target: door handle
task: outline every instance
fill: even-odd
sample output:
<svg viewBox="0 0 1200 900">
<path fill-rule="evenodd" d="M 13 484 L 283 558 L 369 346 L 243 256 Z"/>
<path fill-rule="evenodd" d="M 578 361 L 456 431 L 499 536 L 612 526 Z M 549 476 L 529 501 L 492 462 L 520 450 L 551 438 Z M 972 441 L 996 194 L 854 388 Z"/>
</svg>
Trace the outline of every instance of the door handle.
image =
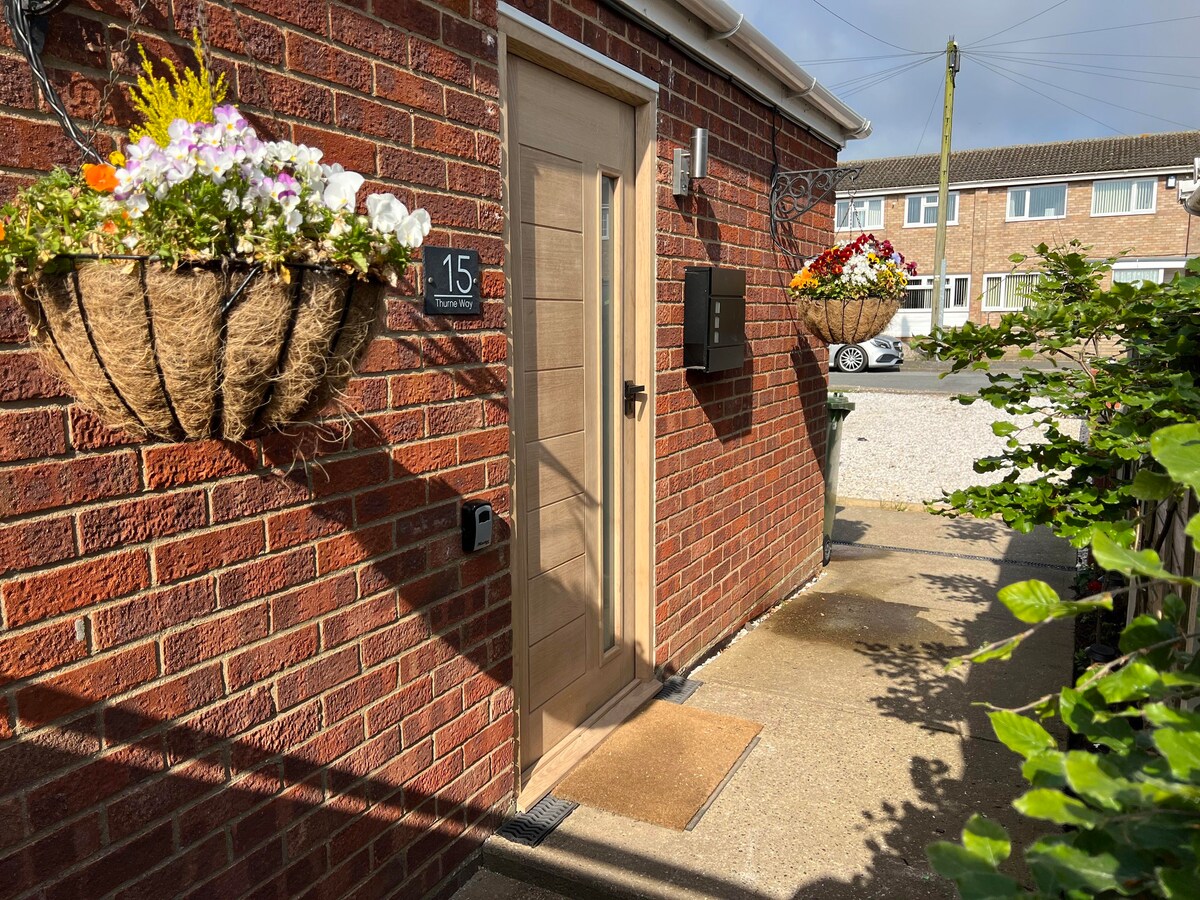
<svg viewBox="0 0 1200 900">
<path fill-rule="evenodd" d="M 624 412 L 626 416 L 633 416 L 636 411 L 636 403 L 639 398 L 646 396 L 646 390 L 645 385 L 635 383 L 631 380 L 624 381 Z"/>
</svg>

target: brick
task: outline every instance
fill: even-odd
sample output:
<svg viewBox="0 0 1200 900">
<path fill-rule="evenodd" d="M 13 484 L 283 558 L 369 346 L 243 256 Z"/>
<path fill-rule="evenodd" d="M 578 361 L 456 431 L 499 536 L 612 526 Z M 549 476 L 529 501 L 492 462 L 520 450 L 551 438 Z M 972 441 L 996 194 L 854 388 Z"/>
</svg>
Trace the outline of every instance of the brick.
<svg viewBox="0 0 1200 900">
<path fill-rule="evenodd" d="M 74 556 L 74 541 L 70 518 L 61 518 L 0 526 L 0 577 L 12 572 L 61 561 Z"/>
<path fill-rule="evenodd" d="M 291 71 L 299 71 L 325 81 L 345 85 L 361 92 L 370 92 L 372 85 L 371 63 L 364 57 L 332 48 L 327 41 L 319 41 L 299 33 L 288 31 L 286 35 L 286 68 Z"/>
<path fill-rule="evenodd" d="M 324 718 L 327 723 L 339 721 L 396 689 L 398 670 L 396 664 L 389 664 L 373 670 L 349 683 L 328 693 L 323 699 Z"/>
<path fill-rule="evenodd" d="M 167 822 L 115 849 L 88 858 L 92 860 L 88 865 L 45 890 L 43 895 L 49 900 L 74 900 L 81 897 L 105 895 L 129 879 L 130 874 L 146 870 L 169 858 L 172 852 L 172 825 Z"/>
<path fill-rule="evenodd" d="M 368 175 L 373 175 L 376 171 L 375 146 L 373 142 L 344 133 L 319 129 L 304 125 L 293 126 L 294 141 L 322 148 L 328 159 L 335 160 L 347 168 Z M 332 109 L 332 104 L 322 97 L 325 108 Z"/>
<path fill-rule="evenodd" d="M 256 687 L 213 704 L 168 732 L 167 737 L 169 759 L 175 761 L 198 757 L 218 743 L 237 737 L 231 752 L 234 769 L 244 770 L 268 757 L 250 759 L 251 751 L 256 745 L 244 742 L 267 722 L 272 720 L 276 711 L 269 688 Z M 277 719 L 272 726 L 281 728 L 283 723 Z"/>
<path fill-rule="evenodd" d="M 120 598 L 150 585 L 149 560 L 144 550 L 123 553 L 117 553 L 10 581 L 1 588 L 6 618 L 10 628 L 27 624 L 106 600 Z"/>
<path fill-rule="evenodd" d="M 325 619 L 321 624 L 323 645 L 327 650 L 355 639 L 396 621 L 397 617 L 397 605 L 394 593 L 390 591 L 362 601 Z"/>
<path fill-rule="evenodd" d="M 71 444 L 78 451 L 99 450 L 137 444 L 139 439 L 119 429 L 106 426 L 98 415 L 74 403 L 68 410 L 70 425 Z"/>
<path fill-rule="evenodd" d="M 353 501 L 346 499 L 280 513 L 267 518 L 268 547 L 271 551 L 294 546 L 338 532 L 353 525 Z"/>
<path fill-rule="evenodd" d="M 401 64 L 406 64 L 408 60 L 407 42 L 396 28 L 364 16 L 353 10 L 332 4 L 330 11 L 330 35 L 334 40 L 364 52 Z"/>
<path fill-rule="evenodd" d="M 411 109 L 417 109 L 440 115 L 445 115 L 444 89 L 435 82 L 394 67 L 375 64 L 376 94 L 380 97 L 400 104 Z M 409 131 L 411 135 L 411 117 L 407 117 Z"/>
<path fill-rule="evenodd" d="M 398 24 L 408 32 L 421 35 L 436 40 L 440 37 L 442 16 L 437 10 L 419 0 L 375 0 L 374 11 L 379 18 Z"/>
<path fill-rule="evenodd" d="M 220 523 L 300 504 L 309 501 L 307 479 L 302 469 L 289 472 L 276 471 L 235 480 L 219 482 L 212 490 L 212 506 L 214 523 Z"/>
<path fill-rule="evenodd" d="M 278 673 L 316 655 L 319 643 L 317 626 L 312 625 L 274 638 L 264 643 L 241 652 L 231 657 L 226 664 L 230 689 L 236 691 L 255 682 L 261 682 Z"/>
<path fill-rule="evenodd" d="M 50 410 L 24 410 L 0 411 L 0 463 L 57 455 L 66 452 L 66 435 L 61 410 Z"/>
<path fill-rule="evenodd" d="M 401 729 L 405 746 L 416 743 L 463 712 L 461 692 L 450 692 L 422 709 L 407 716 L 402 720 Z"/>
<path fill-rule="evenodd" d="M 430 677 L 424 677 L 409 684 L 405 684 L 397 691 L 369 708 L 366 715 L 367 734 L 372 736 L 394 726 L 406 717 L 412 715 L 432 701 L 432 685 Z"/>
<path fill-rule="evenodd" d="M 225 835 L 221 833 L 213 836 L 196 846 L 189 848 L 173 858 L 169 864 L 145 875 L 119 891 L 115 896 L 116 900 L 149 900 L 178 895 L 211 873 L 225 867 L 229 860 Z"/>
<path fill-rule="evenodd" d="M 204 493 L 199 490 L 130 500 L 84 511 L 79 514 L 79 528 L 81 551 L 88 553 L 169 536 L 208 524 Z"/>
<path fill-rule="evenodd" d="M 138 488 L 138 474 L 136 458 L 131 452 L 122 452 L 93 456 L 85 456 L 64 461 L 24 466 L 0 471 L 0 516 L 15 516 L 59 507 L 76 505 L 131 493 Z"/>
<path fill-rule="evenodd" d="M 411 141 L 412 128 L 410 114 L 406 111 L 399 111 L 395 107 L 349 95 L 338 94 L 335 99 L 336 105 L 334 121 L 338 127 L 353 133 L 367 135 L 398 143 L 406 143 Z"/>
<path fill-rule="evenodd" d="M 355 509 L 358 521 L 364 523 L 405 513 L 425 505 L 428 496 L 426 480 L 417 478 L 410 478 L 392 482 L 382 487 L 357 495 L 354 499 Z"/>
<path fill-rule="evenodd" d="M 8 875 L 2 887 L 6 898 L 14 896 L 43 879 L 52 879 L 77 862 L 97 852 L 101 846 L 101 823 L 98 814 L 93 814 L 41 837 L 32 844 L 7 858 L 0 859 L 0 869 Z"/>
<path fill-rule="evenodd" d="M 251 558 L 265 549 L 264 527 L 261 522 L 247 522 L 176 540 L 153 548 L 156 576 L 159 583 L 167 583 Z"/>
<path fill-rule="evenodd" d="M 231 764 L 235 769 L 244 770 L 266 759 L 282 754 L 286 754 L 321 732 L 320 713 L 320 704 L 315 701 L 276 716 L 272 721 L 257 728 L 238 742 L 231 755 Z"/>
<path fill-rule="evenodd" d="M 428 639 L 431 634 L 426 620 L 421 615 L 411 615 L 395 625 L 384 629 L 368 636 L 361 643 L 364 666 L 371 667 L 389 658 L 397 657 Z"/>
<path fill-rule="evenodd" d="M 349 647 L 317 660 L 292 673 L 286 674 L 279 679 L 277 693 L 280 709 L 288 709 L 356 675 L 359 671 L 358 653 L 356 647 Z"/>
<path fill-rule="evenodd" d="M 220 607 L 227 608 L 310 581 L 316 574 L 315 555 L 312 548 L 301 548 L 290 552 L 272 554 L 222 572 L 217 576 Z"/>
<path fill-rule="evenodd" d="M 92 636 L 97 649 L 104 649 L 144 637 L 203 616 L 216 608 L 216 598 L 212 579 L 204 578 L 148 593 L 125 602 L 97 610 L 92 615 Z"/>
<path fill-rule="evenodd" d="M 173 721 L 198 710 L 220 699 L 224 694 L 220 664 L 210 665 L 171 679 L 161 681 L 104 710 L 105 738 L 110 744 L 128 741 L 147 730 Z"/>
<path fill-rule="evenodd" d="M 365 454 L 324 464 L 321 471 L 315 471 L 313 477 L 313 490 L 318 497 L 325 497 L 346 492 L 357 491 L 385 483 L 388 479 L 391 472 L 387 453 L 371 452 Z"/>
<path fill-rule="evenodd" d="M 175 672 L 194 664 L 229 652 L 266 636 L 269 628 L 268 607 L 266 603 L 253 605 L 219 617 L 203 619 L 185 630 L 168 634 L 162 641 L 164 671 Z"/>
<path fill-rule="evenodd" d="M 411 579 L 427 569 L 426 563 L 427 555 L 424 547 L 416 546 L 403 551 L 370 561 L 358 571 L 359 595 L 365 596 L 384 590 Z"/>
<path fill-rule="evenodd" d="M 157 655 L 153 644 L 143 644 L 48 678 L 18 691 L 16 696 L 18 720 L 29 728 L 44 724 L 129 690 L 154 678 L 158 671 Z"/>
<path fill-rule="evenodd" d="M 258 465 L 259 449 L 256 444 L 242 444 L 211 440 L 150 447 L 143 452 L 147 487 L 151 489 L 171 488 L 233 475 L 250 473 Z"/>
<path fill-rule="evenodd" d="M 347 534 L 326 539 L 317 544 L 316 549 L 317 571 L 319 575 L 325 575 L 333 571 L 355 565 L 373 557 L 380 556 L 394 549 L 393 531 L 395 527 L 390 523 L 383 523 L 367 528 L 358 529 Z"/>
<path fill-rule="evenodd" d="M 207 758 L 189 762 L 172 769 L 108 805 L 106 815 L 110 835 L 114 841 L 126 837 L 202 797 L 220 785 L 225 780 L 225 769 L 219 753 Z"/>
<path fill-rule="evenodd" d="M 354 600 L 356 592 L 355 580 L 352 573 L 345 573 L 279 596 L 271 601 L 271 620 L 276 630 L 281 630 L 319 617 Z"/>
<path fill-rule="evenodd" d="M 77 640 L 75 622 L 69 620 L 43 626 L 13 634 L 0 633 L 0 683 L 16 681 L 46 672 L 83 658 L 87 655 L 87 640 Z"/>
</svg>

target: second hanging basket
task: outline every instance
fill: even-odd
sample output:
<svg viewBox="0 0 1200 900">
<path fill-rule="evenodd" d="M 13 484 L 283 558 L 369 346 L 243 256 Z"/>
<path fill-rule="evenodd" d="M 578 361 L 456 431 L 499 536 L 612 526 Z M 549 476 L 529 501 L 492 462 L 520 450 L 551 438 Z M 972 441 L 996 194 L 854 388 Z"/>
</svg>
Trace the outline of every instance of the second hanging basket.
<svg viewBox="0 0 1200 900">
<path fill-rule="evenodd" d="M 168 268 L 147 257 L 97 258 L 63 258 L 55 273 L 17 280 L 17 293 L 31 321 L 31 339 L 77 399 L 108 424 L 139 436 L 176 440 L 214 437 L 237 440 L 296 423 L 315 414 L 344 386 L 377 326 L 383 303 L 383 285 L 355 279 L 338 269 L 294 264 L 275 274 L 244 263 Z"/>
<path fill-rule="evenodd" d="M 809 330 L 827 343 L 860 343 L 882 333 L 900 308 L 901 298 L 819 299 L 811 296 L 800 295 L 798 299 L 803 320 Z"/>
</svg>

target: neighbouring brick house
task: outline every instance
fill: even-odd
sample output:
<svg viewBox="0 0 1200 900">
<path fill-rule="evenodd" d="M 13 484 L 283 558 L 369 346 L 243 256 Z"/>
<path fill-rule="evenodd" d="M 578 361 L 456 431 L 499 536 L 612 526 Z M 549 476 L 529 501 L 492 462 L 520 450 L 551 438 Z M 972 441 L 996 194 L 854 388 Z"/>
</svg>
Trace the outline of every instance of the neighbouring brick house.
<svg viewBox="0 0 1200 900">
<path fill-rule="evenodd" d="M 1200 151 L 1200 132 L 1193 131 L 957 151 L 951 154 L 943 323 L 987 322 L 1022 305 L 1022 288 L 1029 282 L 1028 263 L 1014 268 L 1010 255 L 1030 253 L 1040 242 L 1053 246 L 1077 238 L 1097 259 L 1129 251 L 1113 269 L 1118 280 L 1169 280 L 1200 247 L 1200 235 L 1193 239 L 1191 221 L 1179 200 Z M 864 168 L 849 191 L 838 191 L 837 230 L 844 232 L 865 230 L 890 239 L 918 266 L 919 276 L 911 281 L 908 297 L 888 332 L 906 337 L 930 332 L 939 157 L 933 154 L 846 162 L 843 166 Z"/>
<path fill-rule="evenodd" d="M 85 126 L 104 95 L 127 29 L 153 53 L 180 55 L 199 24 L 239 103 L 266 136 L 308 142 L 434 218 L 428 244 L 478 250 L 484 267 L 481 317 L 425 317 L 417 295 L 420 267 L 388 302 L 386 323 L 349 388 L 350 415 L 330 414 L 320 425 L 247 443 L 136 443 L 72 404 L 27 348 L 27 322 L 9 293 L 0 301 L 0 897 L 444 896 L 498 820 L 548 787 L 546 771 L 586 749 L 581 723 L 619 714 L 813 576 L 821 560 L 826 350 L 803 332 L 783 291 L 790 273 L 769 239 L 767 205 L 773 161 L 790 170 L 834 166 L 839 146 L 870 129 L 723 2 L 551 0 L 308 0 L 80 0 L 51 15 L 45 57 L 55 85 Z M 684 266 L 733 266 L 747 272 L 745 364 L 711 376 L 682 368 Z M 39 98 L 7 31 L 0 34 L 0 196 L 7 198 L 41 171 L 80 160 Z M 709 174 L 681 198 L 671 194 L 671 156 L 699 126 L 711 131 Z M 492 547 L 464 555 L 459 510 L 466 498 L 491 500 L 499 517 Z M 828 243 L 832 209 L 823 203 L 793 235 L 809 253 Z M 118 89 L 100 129 L 113 136 L 128 110 Z M 622 382 L 647 385 L 624 416 Z"/>
</svg>

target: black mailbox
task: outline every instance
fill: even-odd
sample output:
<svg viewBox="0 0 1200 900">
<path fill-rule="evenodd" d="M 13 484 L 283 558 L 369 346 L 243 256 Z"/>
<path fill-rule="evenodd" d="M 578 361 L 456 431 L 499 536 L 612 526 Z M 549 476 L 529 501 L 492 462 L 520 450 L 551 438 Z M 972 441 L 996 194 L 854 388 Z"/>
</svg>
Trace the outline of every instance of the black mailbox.
<svg viewBox="0 0 1200 900">
<path fill-rule="evenodd" d="M 711 373 L 741 369 L 745 356 L 745 271 L 736 269 L 690 266 L 685 268 L 684 295 L 684 367 Z"/>
</svg>

